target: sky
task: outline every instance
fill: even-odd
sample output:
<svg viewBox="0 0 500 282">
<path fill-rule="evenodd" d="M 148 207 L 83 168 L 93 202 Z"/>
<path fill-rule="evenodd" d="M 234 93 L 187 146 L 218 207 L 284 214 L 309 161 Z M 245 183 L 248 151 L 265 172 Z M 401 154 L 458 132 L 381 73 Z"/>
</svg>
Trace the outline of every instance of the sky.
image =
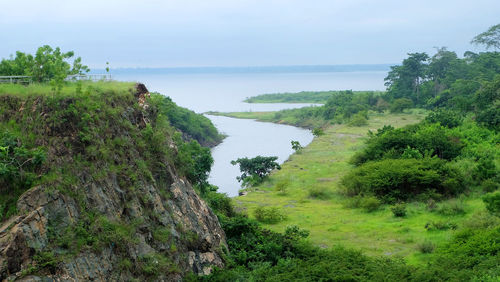
<svg viewBox="0 0 500 282">
<path fill-rule="evenodd" d="M 410 52 L 434 52 L 434 47 L 447 47 L 461 56 L 467 50 L 482 51 L 482 47 L 470 45 L 470 39 L 494 25 L 500 23 L 500 0 L 431 0 L 412 1 L 392 0 L 211 0 L 17 0 L 0 0 L 0 58 L 7 58 L 17 50 L 32 53 L 41 45 L 59 46 L 64 51 L 73 50 L 91 68 L 101 68 L 109 61 L 111 68 L 132 67 L 246 66 L 326 65 L 351 64 L 388 64 L 399 63 Z"/>
</svg>

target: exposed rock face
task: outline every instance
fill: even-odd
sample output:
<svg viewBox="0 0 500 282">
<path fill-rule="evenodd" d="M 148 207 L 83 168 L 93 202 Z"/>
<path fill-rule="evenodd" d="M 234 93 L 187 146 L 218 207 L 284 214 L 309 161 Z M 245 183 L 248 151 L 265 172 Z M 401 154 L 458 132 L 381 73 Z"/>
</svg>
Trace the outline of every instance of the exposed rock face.
<svg viewBox="0 0 500 282">
<path fill-rule="evenodd" d="M 133 264 L 139 264 L 142 256 L 161 253 L 167 256 L 174 266 L 174 270 L 158 274 L 150 279 L 157 280 L 180 281 L 184 274 L 191 271 L 200 275 L 209 274 L 213 266 L 223 266 L 221 252 L 225 245 L 225 235 L 216 217 L 205 202 L 201 200 L 187 181 L 179 177 L 172 165 L 167 164 L 165 168 L 170 178 L 164 183 L 157 183 L 155 179 L 143 183 L 135 193 L 127 193 L 114 176 L 99 180 L 95 180 L 84 172 L 76 176 L 84 184 L 76 188 L 82 191 L 83 199 L 78 200 L 51 187 L 43 186 L 34 187 L 23 194 L 16 204 L 20 215 L 10 219 L 0 227 L 0 279 L 20 279 L 28 281 L 54 280 L 61 281 L 85 281 L 89 280 L 108 281 L 129 280 L 134 277 L 145 277 L 133 272 L 133 268 L 120 268 L 120 262 L 125 256 Z M 130 222 L 137 219 L 139 223 L 135 230 L 133 243 L 126 246 L 118 246 L 112 243 L 100 249 L 82 248 L 78 254 L 63 257 L 52 270 L 30 275 L 28 268 L 37 265 L 34 255 L 50 247 L 51 233 L 58 232 L 58 236 L 63 235 L 65 229 L 80 221 L 83 216 L 82 202 L 106 218 Z M 171 231 L 168 240 L 159 241 L 154 238 L 154 229 L 160 227 Z M 147 91 L 143 85 L 139 85 L 137 98 L 145 99 Z M 117 251 L 118 247 L 126 248 L 119 255 Z M 59 254 L 60 249 L 49 250 Z"/>
</svg>

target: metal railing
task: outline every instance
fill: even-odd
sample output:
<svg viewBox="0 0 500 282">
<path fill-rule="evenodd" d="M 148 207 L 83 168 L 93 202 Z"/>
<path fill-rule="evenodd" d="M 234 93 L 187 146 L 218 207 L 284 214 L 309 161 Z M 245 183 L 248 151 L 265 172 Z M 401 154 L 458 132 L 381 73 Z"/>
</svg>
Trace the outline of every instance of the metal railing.
<svg viewBox="0 0 500 282">
<path fill-rule="evenodd" d="M 32 83 L 32 77 L 30 76 L 0 76 L 0 83 L 16 83 L 27 84 Z"/>
<path fill-rule="evenodd" d="M 88 80 L 89 81 L 108 81 L 112 80 L 112 78 L 111 74 L 80 74 L 76 75 L 68 75 L 65 80 L 68 81 Z"/>
<path fill-rule="evenodd" d="M 68 75 L 65 79 L 65 81 L 80 81 L 78 80 L 87 81 L 111 81 L 113 77 L 109 74 L 78 74 L 76 75 Z M 0 76 L 0 83 L 21 84 L 29 84 L 33 83 L 33 79 L 32 76 Z"/>
</svg>

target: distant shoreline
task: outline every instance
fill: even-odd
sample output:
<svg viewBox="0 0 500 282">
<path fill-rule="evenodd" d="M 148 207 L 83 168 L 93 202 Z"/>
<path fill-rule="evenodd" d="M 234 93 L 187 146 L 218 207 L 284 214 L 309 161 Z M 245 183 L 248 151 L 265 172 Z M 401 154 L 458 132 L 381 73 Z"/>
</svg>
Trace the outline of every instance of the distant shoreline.
<svg viewBox="0 0 500 282">
<path fill-rule="evenodd" d="M 285 66 L 259 66 L 237 67 L 179 67 L 157 68 L 115 68 L 110 70 L 110 73 L 119 75 L 122 74 L 207 74 L 212 73 L 217 74 L 252 73 L 317 73 L 340 72 L 379 72 L 389 71 L 392 64 L 353 64 L 351 65 L 307 65 Z M 102 73 L 105 69 L 93 69 L 90 73 Z"/>
</svg>

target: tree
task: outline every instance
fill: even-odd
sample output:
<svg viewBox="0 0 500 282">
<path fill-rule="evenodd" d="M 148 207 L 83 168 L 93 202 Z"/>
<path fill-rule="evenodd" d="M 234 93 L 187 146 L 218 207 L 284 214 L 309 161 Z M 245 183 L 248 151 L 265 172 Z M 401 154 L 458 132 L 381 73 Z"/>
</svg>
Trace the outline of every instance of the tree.
<svg viewBox="0 0 500 282">
<path fill-rule="evenodd" d="M 428 65 L 426 63 L 430 57 L 425 53 L 409 53 L 408 58 L 404 60 L 401 66 L 391 66 L 391 70 L 388 75 L 384 80 L 386 81 L 385 85 L 388 87 L 388 91 L 392 98 L 412 98 L 418 105 L 419 101 L 420 91 L 422 81 L 424 81 L 426 77 Z"/>
<path fill-rule="evenodd" d="M 75 58 L 72 65 L 67 61 L 74 56 L 74 52 L 70 51 L 65 53 L 61 52 L 60 47 L 53 48 L 48 45 L 43 46 L 38 48 L 35 55 L 26 54 L 17 50 L 15 58 L 3 59 L 0 63 L 0 75 L 23 75 L 32 76 L 34 81 L 39 82 L 44 82 L 51 81 L 55 84 L 60 84 L 68 75 L 79 74 L 89 71 L 89 68 L 81 63 L 81 57 Z"/>
<path fill-rule="evenodd" d="M 489 82 L 482 86 L 480 90 L 476 92 L 475 103 L 476 121 L 492 129 L 496 130 L 500 130 L 500 75 L 497 75 L 493 81 Z"/>
<path fill-rule="evenodd" d="M 500 24 L 499 24 L 492 26 L 486 31 L 476 36 L 472 39 L 471 43 L 477 45 L 484 45 L 487 49 L 492 48 L 497 50 L 500 49 Z"/>
<path fill-rule="evenodd" d="M 293 141 L 292 139 L 291 143 L 292 149 L 297 152 L 299 151 L 303 148 L 299 142 L 300 141 Z"/>
<path fill-rule="evenodd" d="M 262 156 L 258 156 L 250 159 L 246 157 L 231 161 L 232 165 L 240 164 L 240 172 L 242 172 L 242 175 L 237 177 L 237 181 L 242 182 L 243 187 L 256 185 L 261 183 L 268 175 L 272 170 L 277 169 L 281 169 L 281 166 L 275 161 L 279 158 L 276 156 L 266 157 Z"/>
</svg>

